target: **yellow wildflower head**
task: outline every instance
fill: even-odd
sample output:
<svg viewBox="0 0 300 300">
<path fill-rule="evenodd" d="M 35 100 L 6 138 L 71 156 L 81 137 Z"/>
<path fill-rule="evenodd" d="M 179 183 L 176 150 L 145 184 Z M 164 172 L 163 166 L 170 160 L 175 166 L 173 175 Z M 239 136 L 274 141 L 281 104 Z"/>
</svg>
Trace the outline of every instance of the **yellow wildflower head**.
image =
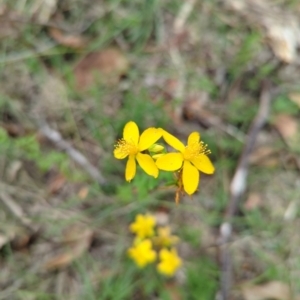
<svg viewBox="0 0 300 300">
<path fill-rule="evenodd" d="M 156 246 L 161 247 L 169 247 L 175 244 L 179 241 L 179 238 L 177 236 L 171 235 L 171 230 L 169 226 L 165 226 L 163 227 L 159 227 L 157 230 L 157 236 L 153 237 L 154 243 Z"/>
<path fill-rule="evenodd" d="M 135 223 L 134 221 L 131 225 L 130 223 L 130 228 L 131 232 L 135 233 L 137 236 L 138 237 L 142 239 L 148 237 L 150 237 L 154 235 L 154 227 L 156 223 L 156 221 L 154 217 L 150 215 L 146 214 L 147 215 L 138 214 L 135 219 Z"/>
<path fill-rule="evenodd" d="M 186 193 L 190 195 L 196 191 L 199 184 L 200 177 L 199 172 L 200 171 L 207 174 L 213 174 L 215 169 L 207 155 L 211 152 L 207 149 L 207 145 L 200 141 L 200 134 L 197 132 L 193 132 L 189 135 L 187 144 L 186 146 L 174 136 L 163 130 L 163 137 L 166 142 L 175 149 L 179 151 L 174 153 L 168 153 L 160 157 L 156 160 L 156 164 L 159 169 L 167 171 L 175 171 L 181 169 L 182 171 L 182 179 L 183 187 Z"/>
<path fill-rule="evenodd" d="M 164 248 L 164 249 L 161 250 L 159 254 L 160 262 L 157 267 L 158 271 L 162 274 L 166 275 L 167 276 L 173 276 L 177 270 L 182 264 L 182 261 L 178 255 L 176 250 L 173 248 L 170 250 Z"/>
<path fill-rule="evenodd" d="M 125 125 L 123 132 L 123 138 L 118 141 L 115 146 L 114 154 L 115 158 L 120 159 L 128 158 L 126 166 L 125 175 L 125 179 L 130 182 L 134 177 L 136 173 L 136 161 L 147 174 L 156 178 L 157 178 L 159 172 L 157 167 L 154 161 L 150 155 L 142 153 L 154 144 L 162 135 L 163 131 L 159 128 L 147 128 L 140 136 L 138 127 L 135 122 L 131 121 Z"/>
<path fill-rule="evenodd" d="M 154 262 L 156 258 L 156 253 L 152 248 L 152 242 L 148 239 L 142 241 L 134 246 L 128 249 L 128 254 L 130 258 L 134 260 L 137 265 L 142 268 L 148 264 Z"/>
</svg>

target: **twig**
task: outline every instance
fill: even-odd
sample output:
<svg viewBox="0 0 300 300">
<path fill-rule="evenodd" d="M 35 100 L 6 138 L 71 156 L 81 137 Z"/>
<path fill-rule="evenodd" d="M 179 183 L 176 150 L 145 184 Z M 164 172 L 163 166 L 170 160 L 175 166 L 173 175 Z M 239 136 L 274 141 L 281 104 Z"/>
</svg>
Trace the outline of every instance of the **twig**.
<svg viewBox="0 0 300 300">
<path fill-rule="evenodd" d="M 232 228 L 231 223 L 227 222 L 224 222 L 220 227 L 220 237 L 219 241 L 220 251 L 221 276 L 220 280 L 221 290 L 221 299 L 218 300 L 229 300 L 230 298 L 230 292 L 232 284 L 232 264 L 231 257 L 229 249 L 229 242 L 231 238 L 232 232 Z"/>
<path fill-rule="evenodd" d="M 67 153 L 72 160 L 73 160 L 79 165 L 84 168 L 86 172 L 90 175 L 92 179 L 96 181 L 101 185 L 105 185 L 107 182 L 106 180 L 97 168 L 94 167 L 83 154 L 74 148 L 73 147 L 70 143 L 64 140 L 59 132 L 51 128 L 50 127 L 46 122 L 44 122 L 40 124 L 40 128 L 39 129 L 42 134 L 49 140 L 59 149 Z"/>
<path fill-rule="evenodd" d="M 0 65 L 3 64 L 12 63 L 34 57 L 44 55 L 49 51 L 57 46 L 57 43 L 55 42 L 50 42 L 46 44 L 39 46 L 37 49 L 33 50 L 24 51 L 20 53 L 5 55 L 7 56 L 1 56 L 0 59 Z"/>
<path fill-rule="evenodd" d="M 180 51 L 176 42 L 171 44 L 169 50 L 170 57 L 173 64 L 177 70 L 179 76 L 178 84 L 176 89 L 174 95 L 176 99 L 182 99 L 184 95 L 186 83 L 186 73 L 184 60 L 182 58 Z M 186 0 L 182 5 L 177 16 L 174 21 L 173 26 L 173 30 L 175 39 L 182 33 L 184 26 L 189 16 L 192 11 L 195 4 L 196 0 Z M 182 107 L 180 105 L 176 112 L 179 116 L 181 113 Z"/>
<path fill-rule="evenodd" d="M 252 151 L 259 132 L 261 130 L 265 123 L 269 114 L 270 100 L 271 102 L 270 84 L 267 80 L 263 84 L 261 93 L 259 109 L 255 118 L 253 121 L 246 139 L 245 145 L 235 172 L 230 185 L 230 199 L 225 216 L 225 221 L 220 227 L 220 245 L 221 243 L 220 252 L 221 274 L 221 292 L 222 300 L 230 300 L 230 292 L 232 284 L 232 270 L 231 257 L 228 244 L 232 235 L 232 219 L 237 211 L 237 207 L 242 195 L 244 194 L 246 188 L 249 162 L 249 157 Z"/>
<path fill-rule="evenodd" d="M 224 123 L 221 119 L 216 116 L 212 116 L 211 113 L 203 109 L 201 106 L 189 105 L 188 101 L 184 107 L 184 114 L 186 114 L 189 119 L 194 120 L 199 124 L 204 126 L 205 127 L 214 127 L 223 132 L 234 138 L 240 142 L 243 143 L 245 142 L 245 134 L 233 125 Z"/>
<path fill-rule="evenodd" d="M 91 20 L 89 19 L 84 26 L 83 26 L 78 30 L 74 31 L 63 24 L 58 24 L 54 22 L 51 21 L 43 22 L 38 21 L 31 18 L 25 18 L 17 16 L 11 16 L 4 11 L 1 16 L 1 11 L 0 14 L 0 24 L 6 22 L 13 23 L 17 23 L 29 25 L 38 26 L 46 28 L 55 28 L 64 32 L 72 34 L 77 33 L 75 34 L 80 34 L 84 32 L 98 19 L 104 16 L 106 12 L 103 12 L 99 14 L 97 14 L 97 18 Z"/>
<path fill-rule="evenodd" d="M 189 16 L 192 11 L 195 4 L 196 0 L 186 0 L 181 7 L 181 8 L 174 22 L 173 29 L 174 27 L 174 33 L 177 34 L 181 33 L 186 22 Z"/>
<path fill-rule="evenodd" d="M 0 199 L 9 210 L 23 225 L 29 229 L 34 232 L 38 230 L 35 228 L 34 227 L 32 222 L 24 213 L 22 208 L 7 194 L 3 191 L 1 191 L 0 194 Z"/>
<path fill-rule="evenodd" d="M 259 132 L 264 125 L 266 121 L 269 114 L 269 110 L 271 98 L 270 89 L 270 82 L 264 82 L 260 99 L 259 109 L 254 120 L 253 121 L 246 139 L 245 145 L 243 150 L 238 164 L 230 186 L 230 200 L 228 208 L 226 214 L 226 218 L 230 219 L 235 213 L 239 199 L 245 191 L 246 187 L 246 182 L 248 173 L 249 157 L 253 149 Z"/>
<path fill-rule="evenodd" d="M 174 93 L 175 98 L 178 99 L 182 99 L 184 95 L 186 83 L 186 74 L 185 65 L 179 50 L 176 46 L 170 48 L 169 52 L 171 59 L 172 62 L 176 69 L 178 73 L 179 81 L 178 79 L 178 84 Z M 181 107 L 180 110 L 182 109 Z"/>
</svg>

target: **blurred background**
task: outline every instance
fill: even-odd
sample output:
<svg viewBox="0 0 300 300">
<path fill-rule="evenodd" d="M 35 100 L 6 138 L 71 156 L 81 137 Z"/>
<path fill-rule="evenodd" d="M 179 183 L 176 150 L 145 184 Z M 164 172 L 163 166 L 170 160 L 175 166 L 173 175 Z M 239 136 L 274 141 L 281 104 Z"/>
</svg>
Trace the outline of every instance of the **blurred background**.
<svg viewBox="0 0 300 300">
<path fill-rule="evenodd" d="M 145 1 L 131 0 L 0 0 L 0 197 L 0 299 L 61 299 L 110 300 L 161 299 L 180 300 L 239 299 L 252 300 L 275 299 L 300 299 L 299 218 L 300 172 L 300 5 L 298 0 L 149 0 Z M 125 161 L 116 160 L 113 156 L 114 142 L 122 136 L 123 127 L 130 119 L 137 123 L 141 131 L 149 127 L 162 127 L 185 142 L 191 131 L 200 131 L 202 140 L 208 144 L 216 171 L 212 177 L 201 174 L 200 190 L 191 198 L 183 195 L 178 206 L 174 202 L 176 187 L 166 185 L 170 178 L 163 174 L 156 180 L 140 171 L 130 184 L 124 180 Z M 139 213 L 151 213 L 159 223 L 167 225 L 180 240 L 176 245 L 183 264 L 174 277 L 167 278 L 159 274 L 150 266 L 140 270 L 126 254 L 134 239 L 128 227 Z M 241 164 L 248 176 L 241 179 L 244 186 L 236 202 L 230 188 L 235 171 Z M 220 228 L 229 215 L 232 229 L 225 244 Z M 264 116 L 257 113 L 264 108 Z"/>
</svg>

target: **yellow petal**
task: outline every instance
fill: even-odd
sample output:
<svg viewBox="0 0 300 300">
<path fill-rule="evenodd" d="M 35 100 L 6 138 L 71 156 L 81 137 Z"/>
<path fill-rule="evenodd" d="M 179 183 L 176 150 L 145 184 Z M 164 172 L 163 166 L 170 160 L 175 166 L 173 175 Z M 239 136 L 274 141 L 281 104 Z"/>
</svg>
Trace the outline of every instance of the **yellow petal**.
<svg viewBox="0 0 300 300">
<path fill-rule="evenodd" d="M 159 169 L 167 171 L 174 171 L 180 169 L 182 165 L 183 159 L 183 157 L 181 153 L 169 153 L 160 157 L 156 160 L 156 164 Z"/>
<path fill-rule="evenodd" d="M 113 153 L 114 153 L 114 157 L 117 159 L 123 159 L 127 157 L 128 155 L 129 154 L 123 151 L 121 150 L 123 149 L 117 148 L 116 148 Z"/>
<path fill-rule="evenodd" d="M 139 131 L 138 127 L 135 122 L 131 121 L 129 121 L 125 126 L 123 132 L 123 137 L 125 140 L 125 141 L 133 143 L 134 145 L 138 145 L 139 137 Z"/>
<path fill-rule="evenodd" d="M 126 165 L 125 177 L 126 181 L 130 182 L 134 177 L 136 173 L 136 166 L 135 157 L 134 155 L 130 155 Z"/>
<path fill-rule="evenodd" d="M 139 150 L 142 151 L 146 150 L 147 149 L 151 146 L 162 136 L 163 132 L 163 130 L 159 128 L 152 128 L 154 127 L 146 129 L 142 134 L 141 133 L 139 144 Z"/>
<path fill-rule="evenodd" d="M 177 150 L 181 152 L 184 152 L 185 148 L 184 144 L 179 140 L 175 137 L 167 132 L 163 130 L 163 137 L 166 142 L 167 143 L 172 147 Z"/>
<path fill-rule="evenodd" d="M 192 159 L 191 160 L 191 161 L 197 169 L 206 174 L 213 174 L 215 170 L 214 166 L 213 165 L 208 156 L 202 154 L 197 157 Z"/>
<path fill-rule="evenodd" d="M 191 144 L 199 143 L 200 138 L 200 134 L 197 132 L 193 132 L 189 135 L 188 140 L 188 145 L 193 145 Z"/>
<path fill-rule="evenodd" d="M 157 266 L 158 271 L 163 274 L 169 276 L 173 276 L 177 269 L 181 266 L 182 262 L 175 249 L 171 249 L 170 251 L 166 249 L 162 249 L 159 254 L 160 262 Z"/>
<path fill-rule="evenodd" d="M 158 176 L 159 171 L 154 161 L 151 157 L 150 155 L 146 154 L 138 153 L 136 157 L 137 160 L 142 169 L 149 175 L 154 177 L 157 178 Z"/>
<path fill-rule="evenodd" d="M 183 168 L 183 172 L 182 176 L 184 189 L 186 193 L 190 195 L 194 193 L 197 189 L 199 184 L 199 171 L 188 161 L 184 161 Z"/>
<path fill-rule="evenodd" d="M 128 249 L 128 254 L 135 262 L 138 266 L 142 268 L 148 264 L 153 262 L 156 258 L 156 253 L 152 248 L 152 242 L 148 239 L 141 241 L 132 247 Z"/>
</svg>

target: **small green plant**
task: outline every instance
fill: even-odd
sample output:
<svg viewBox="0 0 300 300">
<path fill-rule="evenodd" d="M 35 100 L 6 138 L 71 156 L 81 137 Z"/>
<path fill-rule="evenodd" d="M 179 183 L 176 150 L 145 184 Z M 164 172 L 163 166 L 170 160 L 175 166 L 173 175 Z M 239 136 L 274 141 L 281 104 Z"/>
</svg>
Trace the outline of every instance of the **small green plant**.
<svg viewBox="0 0 300 300">
<path fill-rule="evenodd" d="M 69 167 L 70 163 L 69 158 L 65 153 L 52 150 L 45 152 L 41 150 L 40 145 L 37 140 L 35 135 L 30 135 L 22 137 L 16 138 L 12 138 L 8 135 L 4 129 L 0 128 L 0 142 L 2 150 L 1 152 L 11 156 L 22 158 L 35 162 L 38 168 L 43 172 L 48 172 L 54 165 L 61 172 L 69 176 L 73 177 L 77 174 L 70 172 Z"/>
</svg>

